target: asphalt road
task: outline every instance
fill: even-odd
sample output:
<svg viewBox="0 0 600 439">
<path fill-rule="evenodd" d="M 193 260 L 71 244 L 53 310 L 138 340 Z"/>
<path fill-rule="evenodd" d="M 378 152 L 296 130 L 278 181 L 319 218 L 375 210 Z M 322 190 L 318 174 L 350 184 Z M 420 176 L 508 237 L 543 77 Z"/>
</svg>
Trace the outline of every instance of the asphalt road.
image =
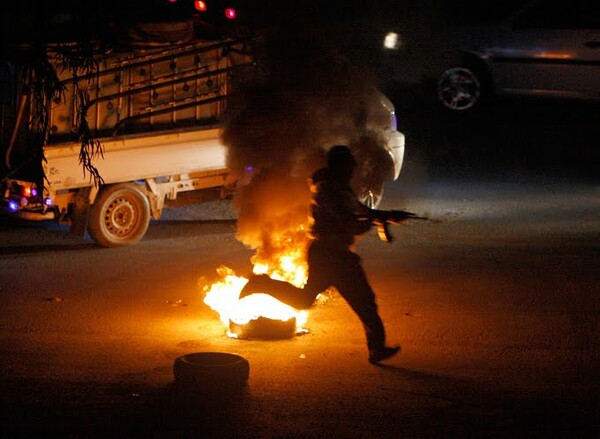
<svg viewBox="0 0 600 439">
<path fill-rule="evenodd" d="M 375 290 L 390 342 L 402 344 L 402 353 L 379 368 L 368 363 L 361 324 L 341 298 L 334 293 L 310 312 L 307 335 L 275 341 L 229 339 L 215 312 L 203 304 L 201 285 L 212 282 L 217 267 L 225 264 L 241 274 L 249 273 L 251 252 L 235 239 L 235 215 L 228 201 L 169 208 L 161 220 L 153 222 L 145 239 L 134 247 L 105 250 L 52 224 L 0 223 L 0 405 L 2 438 L 130 438 L 210 437 L 243 438 L 304 437 L 385 438 L 596 438 L 599 424 L 599 306 L 598 283 L 600 190 L 585 156 L 591 147 L 584 137 L 593 130 L 588 119 L 559 123 L 566 115 L 561 107 L 533 106 L 546 112 L 546 119 L 526 111 L 521 119 L 499 106 L 474 124 L 449 119 L 428 108 L 415 106 L 406 95 L 398 104 L 402 128 L 407 134 L 407 160 L 399 180 L 387 186 L 383 208 L 398 208 L 429 216 L 436 221 L 411 223 L 392 229 L 397 241 L 383 244 L 372 231 L 357 246 Z M 251 363 L 247 389 L 233 392 L 185 392 L 173 384 L 172 362 L 181 355 L 206 351 L 237 352 Z"/>
</svg>

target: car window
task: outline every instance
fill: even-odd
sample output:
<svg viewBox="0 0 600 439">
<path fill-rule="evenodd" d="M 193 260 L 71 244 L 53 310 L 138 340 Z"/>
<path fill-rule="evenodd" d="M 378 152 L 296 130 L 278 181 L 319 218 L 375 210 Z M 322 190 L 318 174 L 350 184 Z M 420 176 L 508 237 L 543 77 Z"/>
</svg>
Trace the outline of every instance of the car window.
<svg viewBox="0 0 600 439">
<path fill-rule="evenodd" d="M 563 29 L 600 29 L 600 16 L 597 12 L 598 5 L 597 0 L 570 0 L 568 4 L 551 1 L 545 1 L 537 2 L 532 6 L 524 11 L 514 22 L 513 26 L 517 28 Z"/>
</svg>

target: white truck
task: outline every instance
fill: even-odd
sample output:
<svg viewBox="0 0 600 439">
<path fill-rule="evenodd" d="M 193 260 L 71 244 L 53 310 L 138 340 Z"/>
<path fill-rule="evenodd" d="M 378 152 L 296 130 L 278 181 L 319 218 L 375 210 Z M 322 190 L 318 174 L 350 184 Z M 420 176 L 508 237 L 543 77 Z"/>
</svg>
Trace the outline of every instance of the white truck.
<svg viewBox="0 0 600 439">
<path fill-rule="evenodd" d="M 37 157 L 34 164 L 43 169 L 43 179 L 28 176 L 18 159 L 18 147 L 25 120 L 29 119 L 28 128 L 35 113 L 35 96 L 18 81 L 12 85 L 21 90 L 12 96 L 15 110 L 7 116 L 3 110 L 3 126 L 14 125 L 9 137 L 3 129 L 2 148 L 4 155 L 1 207 L 4 212 L 28 220 L 54 220 L 70 225 L 73 233 L 82 237 L 86 231 L 101 246 L 110 247 L 134 244 L 146 234 L 151 218 L 158 219 L 166 202 L 176 199 L 178 192 L 206 189 L 219 196 L 229 194 L 236 184 L 229 177 L 226 160 L 227 151 L 220 139 L 220 123 L 231 78 L 236 69 L 253 66 L 252 60 L 243 43 L 232 41 L 206 41 L 164 47 L 139 49 L 105 55 L 91 74 L 73 74 L 58 53 L 50 55 L 64 92 L 54 98 L 48 112 L 48 138 L 43 144 L 43 157 Z M 382 95 L 381 103 L 390 114 L 389 152 L 394 165 L 393 180 L 399 176 L 404 151 L 404 137 L 397 131 L 393 105 Z"/>
<path fill-rule="evenodd" d="M 98 57 L 98 66 L 89 74 L 78 74 L 68 67 L 58 51 L 49 53 L 49 59 L 59 76 L 62 92 L 53 98 L 48 114 L 48 139 L 43 145 L 43 157 L 36 156 L 34 166 L 41 164 L 44 180 L 39 179 L 40 169 L 27 172 L 28 153 L 19 155 L 19 143 L 31 143 L 29 132 L 37 109 L 33 90 L 27 90 L 26 78 L 19 77 L 18 66 L 13 67 L 14 110 L 11 133 L 3 144 L 4 171 L 2 202 L 4 211 L 27 220 L 56 220 L 70 225 L 76 234 L 81 235 L 87 230 L 96 243 L 105 246 L 117 246 L 135 243 L 144 236 L 151 218 L 159 218 L 166 200 L 174 200 L 183 191 L 227 188 L 226 150 L 220 139 L 219 123 L 228 91 L 229 77 L 234 69 L 251 62 L 238 41 L 200 41 L 166 47 L 134 49 Z M 86 169 L 82 160 L 81 119 L 77 116 L 84 110 L 88 132 L 93 136 L 88 143 L 88 159 L 93 168 Z M 3 110 L 3 126 L 10 125 L 11 117 Z M 86 93 L 85 109 L 78 100 L 80 92 Z"/>
</svg>

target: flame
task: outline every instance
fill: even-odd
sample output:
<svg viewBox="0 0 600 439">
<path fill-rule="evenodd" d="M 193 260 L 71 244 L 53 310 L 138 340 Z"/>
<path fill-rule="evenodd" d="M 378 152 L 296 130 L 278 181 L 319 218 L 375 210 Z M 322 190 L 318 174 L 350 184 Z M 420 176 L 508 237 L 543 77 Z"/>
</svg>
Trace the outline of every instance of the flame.
<svg viewBox="0 0 600 439">
<path fill-rule="evenodd" d="M 240 292 L 249 280 L 244 277 L 236 275 L 233 269 L 222 265 L 217 270 L 219 280 L 204 287 L 205 294 L 204 303 L 218 313 L 223 324 L 229 327 L 230 322 L 242 325 L 259 318 L 264 317 L 273 320 L 287 321 L 295 317 L 296 324 L 296 333 L 306 332 L 304 326 L 308 319 L 308 310 L 298 310 L 285 304 L 271 296 L 266 291 L 262 294 L 255 294 L 239 299 Z M 306 244 L 308 239 L 304 226 L 300 226 L 294 232 L 288 231 L 279 234 L 275 232 L 271 234 L 269 250 L 258 251 L 252 258 L 254 274 L 267 274 L 274 279 L 286 281 L 298 287 L 302 287 L 306 282 L 308 272 L 305 255 Z M 236 337 L 234 333 L 228 332 L 229 337 Z"/>
<path fill-rule="evenodd" d="M 269 245 L 260 249 L 251 259 L 254 274 L 268 274 L 271 278 L 288 282 L 300 288 L 303 287 L 307 279 L 307 266 L 306 262 L 305 251 L 308 240 L 306 232 L 306 227 L 303 223 L 296 230 L 277 233 L 273 233 L 269 240 Z"/>
<path fill-rule="evenodd" d="M 356 69 L 345 57 L 335 51 L 321 36 L 310 31 L 297 34 L 286 29 L 282 32 L 276 31 L 267 38 L 264 54 L 253 59 L 257 69 L 250 69 L 230 83 L 234 90 L 226 105 L 227 116 L 220 139 L 227 148 L 227 166 L 236 185 L 232 204 L 237 213 L 237 239 L 257 253 L 251 258 L 254 274 L 266 274 L 275 279 L 287 281 L 298 287 L 305 286 L 308 270 L 305 262 L 310 222 L 312 195 L 307 180 L 326 163 L 326 151 L 333 144 L 348 144 L 355 150 L 361 166 L 356 178 L 357 193 L 380 187 L 394 168 L 387 146 L 391 129 L 396 129 L 396 123 L 390 116 L 393 106 L 367 77 L 363 68 Z M 239 294 L 248 280 L 223 267 L 221 271 L 221 280 L 206 287 L 205 303 L 218 312 L 223 322 L 229 327 L 229 322 L 245 321 L 274 307 L 279 319 L 287 319 L 290 308 L 280 303 L 274 304 L 270 296 L 239 299 Z M 309 315 L 293 309 L 299 326 Z M 300 50 L 293 58 L 288 56 L 290 45 Z"/>
</svg>

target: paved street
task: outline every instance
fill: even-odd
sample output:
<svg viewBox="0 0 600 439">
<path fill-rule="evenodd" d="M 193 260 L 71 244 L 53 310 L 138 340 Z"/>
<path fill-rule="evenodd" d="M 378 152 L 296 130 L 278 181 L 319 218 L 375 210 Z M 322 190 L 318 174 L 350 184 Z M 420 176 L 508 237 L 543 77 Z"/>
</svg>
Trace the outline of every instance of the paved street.
<svg viewBox="0 0 600 439">
<path fill-rule="evenodd" d="M 401 344 L 402 352 L 378 366 L 369 363 L 362 324 L 337 292 L 329 291 L 310 311 L 305 334 L 278 340 L 242 340 L 229 338 L 217 313 L 204 303 L 204 288 L 217 281 L 217 270 L 224 265 L 240 275 L 250 274 L 253 251 L 238 240 L 232 200 L 199 203 L 198 193 L 183 194 L 169 205 L 140 242 L 128 247 L 105 249 L 53 222 L 27 223 L 0 217 L 0 439 L 364 438 L 369 439 L 595 439 L 600 437 L 600 301 L 598 271 L 600 259 L 600 188 L 597 163 L 599 103 L 522 99 L 491 99 L 472 114 L 450 114 L 435 105 L 431 80 L 416 66 L 435 60 L 427 44 L 436 26 L 498 14 L 521 1 L 484 2 L 362 1 L 338 2 L 243 2 L 222 19 L 233 27 L 215 26 L 212 18 L 187 10 L 187 2 L 97 2 L 11 3 L 11 12 L 2 13 L 2 109 L 3 167 L 8 173 L 14 145 L 41 139 L 47 115 L 37 97 L 52 103 L 66 132 L 50 121 L 52 137 L 76 131 L 78 138 L 95 142 L 93 118 L 108 132 L 137 134 L 137 122 L 150 117 L 161 129 L 186 120 L 181 111 L 214 121 L 222 113 L 193 106 L 208 102 L 223 108 L 212 93 L 235 97 L 255 69 L 241 68 L 222 82 L 204 54 L 193 54 L 198 73 L 169 54 L 172 43 L 225 35 L 233 28 L 236 40 L 255 28 L 274 31 L 258 50 L 259 79 L 225 119 L 231 132 L 251 139 L 240 143 L 245 152 L 288 158 L 290 138 L 303 147 L 375 128 L 370 119 L 371 80 L 394 102 L 399 129 L 407 138 L 401 177 L 386 186 L 381 208 L 406 210 L 431 219 L 392 226 L 393 243 L 383 243 L 373 229 L 356 246 L 374 291 L 390 345 Z M 248 386 L 186 386 L 174 380 L 173 364 L 183 355 L 200 352 L 237 353 L 249 362 Z M 154 74 L 152 65 L 135 64 L 130 77 L 110 69 L 106 95 L 83 80 L 93 69 L 90 52 L 101 49 L 118 55 L 121 45 L 147 50 L 145 43 L 165 52 L 160 61 L 177 78 Z M 45 42 L 52 42 L 66 66 L 81 67 L 72 82 L 90 90 L 75 98 L 53 95 L 54 74 L 38 55 Z M 576 59 L 553 47 L 531 62 L 535 72 L 542 65 L 581 66 L 586 80 L 597 61 Z M 282 160 L 269 160 L 264 168 L 242 159 L 236 161 L 247 174 L 281 168 Z M 12 64 L 16 41 L 34 55 L 27 62 Z M 32 80 L 13 81 L 12 67 Z M 338 55 L 337 50 L 361 68 L 354 71 Z M 294 194 L 281 184 L 279 193 L 295 201 Z M 193 2 L 212 13 L 212 2 Z M 238 49 L 221 53 L 237 60 Z M 73 108 L 73 114 L 61 109 L 60 102 Z M 308 163 L 317 155 L 299 154 Z M 125 110 L 138 101 L 141 110 Z M 138 100 L 133 90 L 148 94 Z"/>
<path fill-rule="evenodd" d="M 569 156 L 556 153 L 558 142 L 547 147 L 555 153 L 537 157 L 535 151 L 498 162 L 474 147 L 482 137 L 462 130 L 425 132 L 421 121 L 406 119 L 407 159 L 400 179 L 387 187 L 383 208 L 398 208 L 429 216 L 433 222 L 415 222 L 393 228 L 395 243 L 382 243 L 373 230 L 357 246 L 375 290 L 390 342 L 400 342 L 403 351 L 380 368 L 368 364 L 361 323 L 335 292 L 309 313 L 309 334 L 279 341 L 228 339 L 216 313 L 202 303 L 201 285 L 213 282 L 218 265 L 227 265 L 240 274 L 248 274 L 252 252 L 235 239 L 235 215 L 229 201 L 196 206 L 183 203 L 166 211 L 137 246 L 103 250 L 90 241 L 70 236 L 68 230 L 51 224 L 26 225 L 4 221 L 0 225 L 0 398 L 3 438 L 48 437 L 231 437 L 242 438 L 303 437 L 393 438 L 406 437 L 592 438 L 598 436 L 598 332 L 599 187 L 583 162 L 572 157 L 574 166 L 553 173 Z M 229 394 L 181 392 L 173 383 L 172 362 L 183 354 L 205 351 L 233 352 L 249 359 L 250 373 L 247 389 Z M 538 121 L 535 127 L 547 136 L 558 127 Z M 515 126 L 521 143 L 532 140 L 523 126 Z M 462 133 L 464 148 L 457 153 L 457 132 Z M 569 124 L 582 133 L 588 125 Z M 576 137 L 576 145 L 584 151 L 583 138 Z M 519 149 L 512 144 L 504 149 L 511 154 Z"/>
</svg>

